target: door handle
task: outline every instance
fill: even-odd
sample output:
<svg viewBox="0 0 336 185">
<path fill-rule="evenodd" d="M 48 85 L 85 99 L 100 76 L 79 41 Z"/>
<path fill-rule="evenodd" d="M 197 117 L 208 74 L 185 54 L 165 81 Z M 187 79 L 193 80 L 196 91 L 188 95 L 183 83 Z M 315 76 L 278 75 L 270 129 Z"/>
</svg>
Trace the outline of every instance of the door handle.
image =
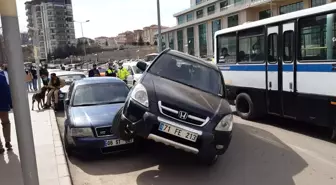
<svg viewBox="0 0 336 185">
<path fill-rule="evenodd" d="M 293 90 L 293 83 L 291 81 L 289 84 L 289 89 L 292 90 Z"/>
<path fill-rule="evenodd" d="M 272 88 L 272 82 L 269 82 L 269 88 Z"/>
</svg>

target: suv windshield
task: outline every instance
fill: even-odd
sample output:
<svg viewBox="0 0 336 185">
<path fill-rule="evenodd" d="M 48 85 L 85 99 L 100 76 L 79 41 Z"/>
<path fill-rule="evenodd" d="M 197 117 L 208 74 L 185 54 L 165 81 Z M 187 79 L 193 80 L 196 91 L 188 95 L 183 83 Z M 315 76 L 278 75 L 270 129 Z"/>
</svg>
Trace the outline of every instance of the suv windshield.
<svg viewBox="0 0 336 185">
<path fill-rule="evenodd" d="M 223 90 L 222 81 L 220 73 L 216 70 L 196 62 L 168 54 L 164 54 L 156 61 L 150 69 L 149 72 L 158 76 L 178 82 L 216 95 L 223 95 Z"/>
<path fill-rule="evenodd" d="M 111 84 L 103 83 L 101 84 L 94 84 L 79 86 L 75 91 L 73 103 L 73 106 L 82 106 L 97 105 L 106 104 L 121 103 L 125 102 L 126 98 L 128 94 L 129 90 L 126 85 L 127 84 Z"/>
</svg>

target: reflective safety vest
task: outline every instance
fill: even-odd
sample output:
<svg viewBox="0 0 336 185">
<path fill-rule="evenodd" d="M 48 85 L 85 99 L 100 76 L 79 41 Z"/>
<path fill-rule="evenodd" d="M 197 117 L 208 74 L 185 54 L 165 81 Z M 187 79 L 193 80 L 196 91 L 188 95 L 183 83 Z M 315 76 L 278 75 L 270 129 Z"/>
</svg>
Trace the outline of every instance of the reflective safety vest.
<svg viewBox="0 0 336 185">
<path fill-rule="evenodd" d="M 118 77 L 122 80 L 126 80 L 129 75 L 129 73 L 127 69 L 125 68 L 123 68 L 119 70 L 117 74 L 117 78 Z"/>
<path fill-rule="evenodd" d="M 107 72 L 108 74 L 112 74 L 114 72 L 110 69 L 108 69 Z"/>
</svg>

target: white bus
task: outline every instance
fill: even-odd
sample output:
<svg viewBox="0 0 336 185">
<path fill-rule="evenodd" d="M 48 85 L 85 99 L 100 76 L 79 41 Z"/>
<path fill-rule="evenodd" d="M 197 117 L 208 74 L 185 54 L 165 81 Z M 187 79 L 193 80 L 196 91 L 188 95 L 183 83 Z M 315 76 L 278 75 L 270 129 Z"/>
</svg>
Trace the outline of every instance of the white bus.
<svg viewBox="0 0 336 185">
<path fill-rule="evenodd" d="M 271 114 L 303 121 L 331 128 L 333 132 L 332 138 L 336 140 L 336 3 L 330 3 L 325 5 L 285 14 L 221 30 L 215 33 L 215 62 L 222 71 L 227 89 L 227 96 L 231 103 L 236 105 L 238 115 L 245 119 L 253 119 L 266 114 Z"/>
</svg>

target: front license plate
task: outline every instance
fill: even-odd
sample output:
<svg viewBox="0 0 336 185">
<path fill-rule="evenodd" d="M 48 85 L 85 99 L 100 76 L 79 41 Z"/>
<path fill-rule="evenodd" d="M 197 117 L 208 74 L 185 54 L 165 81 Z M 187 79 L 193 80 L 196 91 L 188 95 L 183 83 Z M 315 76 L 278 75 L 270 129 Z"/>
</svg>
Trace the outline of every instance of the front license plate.
<svg viewBox="0 0 336 185">
<path fill-rule="evenodd" d="M 133 139 L 129 140 L 130 141 L 126 141 L 119 139 L 115 139 L 111 140 L 105 140 L 105 147 L 117 146 L 122 145 L 129 144 L 134 142 Z"/>
<path fill-rule="evenodd" d="M 198 138 L 198 134 L 191 132 L 185 130 L 168 124 L 162 123 L 161 122 L 158 130 L 159 130 L 163 132 L 168 133 L 175 136 L 194 142 L 196 142 L 197 138 Z"/>
</svg>

